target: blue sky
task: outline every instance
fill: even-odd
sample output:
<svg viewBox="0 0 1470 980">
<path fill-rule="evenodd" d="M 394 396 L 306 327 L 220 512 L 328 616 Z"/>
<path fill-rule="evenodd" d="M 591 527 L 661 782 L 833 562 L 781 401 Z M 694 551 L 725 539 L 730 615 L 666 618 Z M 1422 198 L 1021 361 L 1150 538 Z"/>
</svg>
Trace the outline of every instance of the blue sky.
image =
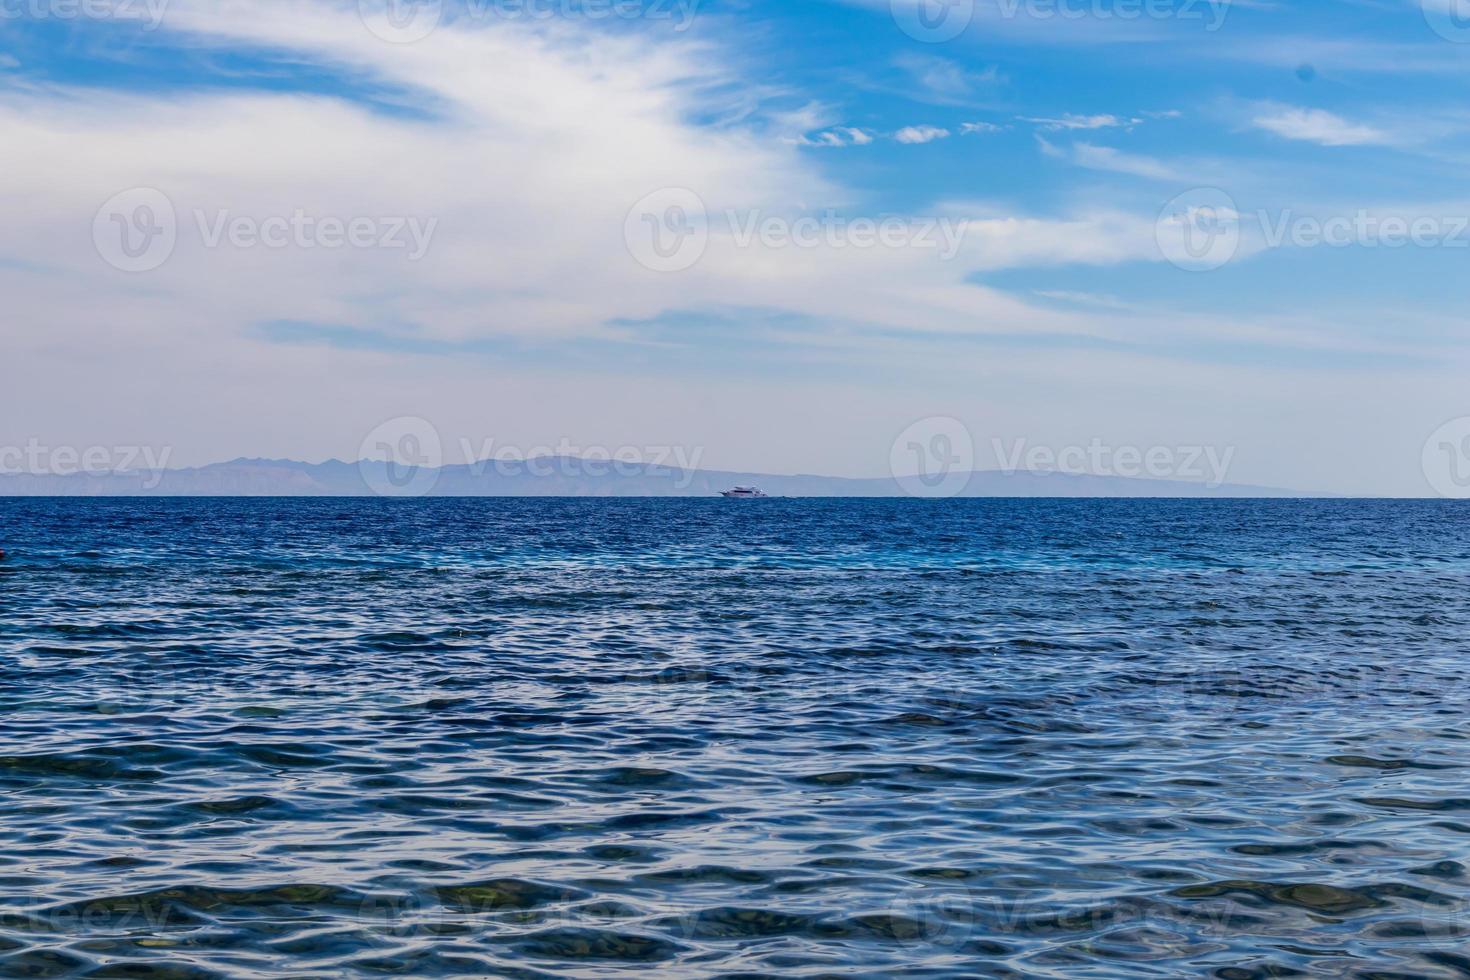
<svg viewBox="0 0 1470 980">
<path fill-rule="evenodd" d="M 1430 493 L 1420 455 L 1431 432 L 1470 411 L 1464 388 L 1470 144 L 1470 11 L 1449 0 L 1315 3 L 1057 0 L 642 1 L 524 0 L 408 4 L 419 20 L 386 21 L 377 1 L 277 0 L 262 2 L 0 0 L 0 192 L 9 219 L 0 233 L 0 274 L 14 341 L 0 441 L 172 446 L 175 465 L 246 456 L 355 457 L 365 432 L 398 415 L 431 419 L 447 448 L 471 444 L 699 447 L 705 466 L 875 476 L 887 471 L 894 437 L 923 418 L 956 418 L 971 432 L 980 468 L 1005 444 L 1230 447 L 1234 481 L 1361 493 Z M 167 210 L 172 231 L 134 268 L 105 239 Z M 684 252 L 665 261 L 638 238 L 662 228 Z M 1180 258 L 1176 236 L 1204 229 L 1210 254 Z M 888 222 L 893 240 L 864 246 L 865 228 Z M 358 222 L 362 239 L 343 245 L 332 225 Z M 1335 223 L 1346 239 L 1322 245 L 1313 232 Z"/>
</svg>

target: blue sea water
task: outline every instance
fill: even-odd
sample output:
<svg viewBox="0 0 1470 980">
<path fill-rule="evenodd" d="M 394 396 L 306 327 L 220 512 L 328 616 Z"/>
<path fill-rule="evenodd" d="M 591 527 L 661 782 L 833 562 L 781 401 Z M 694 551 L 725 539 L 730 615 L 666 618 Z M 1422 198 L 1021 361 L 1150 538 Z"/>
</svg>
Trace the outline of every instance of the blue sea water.
<svg viewBox="0 0 1470 980">
<path fill-rule="evenodd" d="M 330 500 L 3 500 L 0 508 L 0 928 L 0 975 L 127 977 L 551 976 L 1470 977 L 1470 509 L 1451 503 L 1343 501 Z"/>
</svg>

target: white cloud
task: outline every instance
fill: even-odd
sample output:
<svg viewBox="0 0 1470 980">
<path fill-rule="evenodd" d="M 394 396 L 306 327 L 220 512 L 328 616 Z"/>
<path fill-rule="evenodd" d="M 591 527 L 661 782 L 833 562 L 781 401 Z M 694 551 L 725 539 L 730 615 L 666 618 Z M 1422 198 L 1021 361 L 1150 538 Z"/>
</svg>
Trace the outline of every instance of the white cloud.
<svg viewBox="0 0 1470 980">
<path fill-rule="evenodd" d="M 1284 138 L 1315 143 L 1326 146 L 1344 146 L 1385 144 L 1389 142 L 1388 134 L 1371 126 L 1352 123 L 1326 110 L 1292 107 L 1279 107 L 1253 118 L 1254 125 Z"/>
<path fill-rule="evenodd" d="M 785 141 L 799 143 L 803 135 L 825 129 L 835 124 L 837 120 L 830 107 L 817 102 L 810 102 L 795 108 L 773 110 L 766 113 L 766 118 L 773 132 Z"/>
<path fill-rule="evenodd" d="M 505 23 L 463 31 L 446 26 L 416 45 L 386 45 L 364 31 L 354 15 L 323 4 L 286 4 L 271 17 L 254 16 L 248 6 L 177 2 L 165 26 L 186 28 L 200 45 L 254 43 L 419 91 L 436 112 L 432 119 L 404 118 L 331 97 L 238 90 L 118 95 L 86 90 L 7 93 L 0 97 L 0 194 L 27 197 L 0 230 L 0 252 L 50 262 L 86 287 L 97 303 L 76 322 L 106 321 L 110 310 L 141 304 L 140 290 L 165 298 L 181 319 L 232 331 L 279 318 L 360 325 L 409 323 L 426 336 L 456 338 L 494 334 L 569 335 L 596 332 L 608 316 L 648 314 L 669 302 L 667 284 L 641 282 L 620 243 L 624 219 L 632 203 L 662 186 L 696 186 L 711 209 L 750 204 L 773 209 L 799 199 L 841 199 L 792 149 L 775 145 L 753 127 L 710 128 L 685 121 L 711 106 L 709 91 L 730 79 L 724 64 L 704 45 L 533 30 Z M 431 253 L 412 267 L 395 254 L 204 249 L 186 216 L 177 253 L 165 268 L 132 282 L 103 267 L 89 243 L 93 214 L 111 195 L 134 186 L 156 187 L 168 194 L 182 215 L 228 208 L 233 214 L 399 215 L 441 219 Z M 602 290 L 624 297 L 611 305 Z"/>
<path fill-rule="evenodd" d="M 21 62 L 13 56 L 5 53 L 0 53 L 0 69 L 13 69 L 21 66 Z"/>
<path fill-rule="evenodd" d="M 990 66 L 981 71 L 973 71 L 956 61 L 933 55 L 909 53 L 895 59 L 895 65 L 911 76 L 917 87 L 911 94 L 922 100 L 942 104 L 961 104 L 972 101 L 977 91 L 993 87 L 1003 80 L 997 67 Z"/>
<path fill-rule="evenodd" d="M 782 138 L 787 142 L 796 145 L 812 147 L 845 147 L 870 145 L 877 138 L 872 131 L 856 127 L 837 126 L 814 133 Z M 954 134 L 951 130 L 930 125 L 916 125 L 904 127 L 885 137 L 906 145 L 918 145 L 948 138 Z M 985 122 L 968 122 L 961 125 L 959 132 L 963 134 L 994 133 L 1008 128 Z"/>
<path fill-rule="evenodd" d="M 862 146 L 873 143 L 876 137 L 872 131 L 854 127 L 834 127 L 817 133 L 789 139 L 786 141 L 805 146 L 832 147 Z M 905 145 L 920 145 L 948 138 L 955 134 L 953 130 L 926 124 L 903 127 L 889 135 L 883 136 Z M 999 133 L 1007 128 L 986 122 L 968 122 L 961 124 L 958 132 L 962 134 Z"/>
<path fill-rule="evenodd" d="M 346 456 L 371 426 L 395 414 L 424 414 L 458 432 L 554 443 L 558 433 L 615 445 L 661 440 L 736 448 L 730 463 L 838 470 L 860 454 L 841 449 L 854 432 L 879 433 L 881 460 L 899 414 L 932 404 L 926 389 L 876 391 L 813 380 L 800 386 L 590 370 L 557 374 L 513 357 L 435 358 L 410 352 L 267 344 L 254 332 L 262 322 L 293 320 L 375 330 L 411 340 L 472 344 L 507 338 L 527 347 L 548 339 L 640 339 L 613 323 L 687 309 L 757 307 L 791 312 L 823 324 L 881 328 L 857 341 L 833 327 L 833 359 L 860 348 L 894 351 L 891 333 L 1135 336 L 1141 328 L 1120 311 L 1056 308 L 975 283 L 984 272 L 1010 268 L 1158 261 L 1153 208 L 1090 210 L 1035 217 L 964 202 L 936 202 L 925 212 L 968 222 L 957 256 L 947 263 L 924 249 L 743 247 L 714 231 L 704 260 L 682 274 L 656 274 L 637 266 L 622 237 L 631 204 L 660 187 L 694 188 L 713 214 L 728 209 L 777 215 L 852 205 L 852 193 L 825 178 L 817 160 L 781 135 L 831 132 L 855 145 L 876 135 L 809 112 L 798 130 L 730 111 L 730 92 L 744 90 L 735 55 L 692 39 L 451 21 L 417 45 L 383 45 L 361 29 L 351 5 L 299 2 L 277 6 L 174 0 L 164 31 L 186 30 L 199 47 L 258 46 L 328 72 L 339 70 L 403 92 L 427 114 L 389 113 L 338 96 L 233 88 L 128 91 L 54 87 L 0 90 L 0 201 L 0 259 L 7 358 L 17 369 L 0 423 L 0 441 L 159 440 L 181 447 L 177 462 L 202 462 L 227 451 L 320 457 L 324 442 Z M 398 253 L 204 248 L 191 228 L 191 208 L 240 214 L 398 215 L 440 219 L 430 254 L 411 265 Z M 132 277 L 105 267 L 92 248 L 92 219 L 109 196 L 138 185 L 165 189 L 184 219 L 176 255 L 161 270 Z M 926 363 L 951 372 L 967 398 L 979 370 L 1009 384 L 1024 372 L 1027 390 L 1078 391 L 1098 383 L 1098 355 L 1010 355 L 982 368 L 948 350 Z M 1225 367 L 1171 372 L 1120 355 L 1106 375 L 1110 387 L 1131 367 L 1139 390 L 1169 383 L 1188 393 L 1203 378 L 1229 392 L 1241 376 Z M 994 399 L 998 410 L 1079 416 L 1099 399 L 1067 394 L 1074 402 Z M 861 418 L 828 422 L 811 404 L 858 403 Z M 47 392 L 61 376 L 89 396 L 61 406 Z M 1240 329 L 1193 318 L 1193 337 Z M 1178 336 L 1179 316 L 1158 317 L 1158 336 Z M 792 432 L 775 450 L 766 433 L 784 423 Z M 731 400 L 755 406 L 752 416 L 729 417 Z M 1308 403 L 1345 401 L 1319 388 Z M 1151 397 L 1138 417 L 1156 416 Z"/>
<path fill-rule="evenodd" d="M 1178 176 L 1174 170 L 1162 161 L 1143 155 L 1127 153 L 1110 147 L 1081 142 L 1072 146 L 1072 158 L 1075 163 L 1085 168 L 1157 179 L 1171 179 Z"/>
<path fill-rule="evenodd" d="M 809 136 L 805 135 L 788 139 L 798 145 L 818 147 L 843 147 L 868 145 L 874 141 L 873 135 L 864 129 L 853 127 L 836 127 Z"/>
<path fill-rule="evenodd" d="M 1133 304 L 1126 303 L 1114 296 L 1073 290 L 1037 290 L 1033 293 L 1042 298 L 1070 304 L 1121 311 L 1130 311 L 1136 308 Z"/>
<path fill-rule="evenodd" d="M 103 358 L 118 372 L 158 367 L 207 341 L 208 359 L 256 366 L 266 392 L 273 358 L 308 356 L 258 339 L 260 324 L 294 321 L 376 331 L 407 342 L 472 343 L 493 339 L 637 339 L 622 323 L 698 308 L 757 307 L 881 329 L 960 333 L 1094 330 L 1082 313 L 1043 308 L 972 281 L 978 270 L 1036 264 L 1157 260 L 1151 216 L 987 217 L 968 225 L 953 261 L 942 261 L 936 248 L 743 248 L 712 221 L 709 248 L 697 266 L 675 275 L 650 272 L 632 259 L 623 238 L 632 205 L 661 187 L 694 189 L 711 214 L 795 215 L 851 206 L 849 191 L 831 184 L 801 147 L 782 142 L 757 120 L 714 127 L 691 120 L 711 118 L 734 77 L 725 53 L 695 41 L 542 30 L 498 23 L 489 28 L 447 24 L 416 45 L 380 44 L 339 8 L 304 1 L 259 18 L 247 6 L 176 0 L 164 30 L 187 29 L 195 44 L 224 48 L 245 42 L 424 93 L 433 115 L 412 117 L 325 95 L 235 89 L 128 93 L 53 89 L 0 92 L 0 197 L 12 203 L 0 228 L 0 256 L 24 261 L 0 266 L 0 291 L 7 297 L 7 342 L 37 358 Z M 266 217 L 300 210 L 319 216 L 404 216 L 440 222 L 427 257 L 409 264 L 401 252 L 205 247 L 193 214 Z M 92 247 L 93 220 L 103 202 L 133 186 L 159 188 L 181 215 L 178 250 L 163 268 L 133 277 L 107 268 Z M 914 126 L 893 137 L 920 143 L 949 135 L 937 126 Z M 851 127 L 827 129 L 854 144 L 874 134 Z M 964 222 L 973 212 L 936 207 L 926 213 Z M 387 355 L 337 351 L 330 357 L 355 360 Z"/>
<path fill-rule="evenodd" d="M 1044 131 L 1053 132 L 1068 130 L 1093 130 L 1106 128 L 1131 127 L 1144 121 L 1140 118 L 1123 118 L 1110 114 L 1104 114 L 1085 116 L 1068 113 L 1059 118 L 1022 117 L 1022 121 L 1034 124 Z"/>
<path fill-rule="evenodd" d="M 948 138 L 951 134 L 949 130 L 931 125 L 906 126 L 893 135 L 898 142 L 906 144 L 925 144 L 936 140 Z"/>
</svg>

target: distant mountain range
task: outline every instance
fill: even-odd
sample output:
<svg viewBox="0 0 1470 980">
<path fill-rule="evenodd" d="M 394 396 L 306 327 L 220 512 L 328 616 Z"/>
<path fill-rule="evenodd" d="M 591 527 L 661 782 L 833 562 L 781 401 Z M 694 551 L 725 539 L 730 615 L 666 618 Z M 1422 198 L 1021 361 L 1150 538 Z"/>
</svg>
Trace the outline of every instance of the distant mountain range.
<svg viewBox="0 0 1470 980">
<path fill-rule="evenodd" d="M 212 465 L 155 472 L 58 475 L 0 474 L 0 496 L 510 496 L 709 497 L 737 485 L 758 487 L 772 496 L 811 497 L 910 497 L 909 482 L 888 478 L 853 479 L 812 475 L 781 475 L 705 470 L 683 470 L 660 466 L 585 460 L 573 457 L 543 457 L 531 460 L 454 465 L 431 469 L 405 469 L 382 462 L 349 463 L 335 460 L 314 464 L 287 460 L 241 459 Z M 1322 496 L 1277 488 L 1234 484 L 1212 487 L 1195 482 L 1023 471 L 974 471 L 958 495 L 970 497 L 1161 497 L 1186 498 Z"/>
</svg>

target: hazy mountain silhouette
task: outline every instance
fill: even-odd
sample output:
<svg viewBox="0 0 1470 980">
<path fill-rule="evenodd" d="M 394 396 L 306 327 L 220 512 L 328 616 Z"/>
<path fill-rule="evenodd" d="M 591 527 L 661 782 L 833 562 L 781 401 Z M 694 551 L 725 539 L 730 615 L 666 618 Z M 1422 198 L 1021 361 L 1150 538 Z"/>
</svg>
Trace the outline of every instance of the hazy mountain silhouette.
<svg viewBox="0 0 1470 980">
<path fill-rule="evenodd" d="M 543 457 L 515 462 L 485 462 L 418 470 L 405 469 L 380 462 L 349 463 L 336 460 L 313 464 L 289 460 L 243 459 L 205 466 L 146 473 L 51 475 L 0 474 L 0 496 L 339 496 L 416 495 L 424 491 L 434 496 L 710 496 L 736 485 L 755 485 L 773 496 L 818 497 L 911 497 L 907 484 L 891 478 L 854 479 L 813 475 L 784 475 L 706 470 L 681 470 L 669 467 L 584 460 L 573 457 Z M 1277 488 L 1232 483 L 1213 488 L 1198 482 L 1033 472 L 973 471 L 959 496 L 980 497 L 1277 497 L 1322 496 Z"/>
</svg>

